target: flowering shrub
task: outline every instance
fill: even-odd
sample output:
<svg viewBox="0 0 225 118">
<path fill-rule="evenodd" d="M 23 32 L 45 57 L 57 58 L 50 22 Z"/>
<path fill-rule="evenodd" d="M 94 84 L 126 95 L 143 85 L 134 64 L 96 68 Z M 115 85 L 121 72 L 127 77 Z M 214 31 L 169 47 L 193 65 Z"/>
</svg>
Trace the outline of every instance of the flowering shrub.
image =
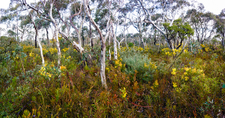
<svg viewBox="0 0 225 118">
<path fill-rule="evenodd" d="M 144 49 L 136 46 L 122 47 L 118 52 L 118 60 L 106 60 L 106 74 L 108 90 L 102 89 L 101 80 L 99 74 L 100 69 L 99 65 L 99 61 L 100 50 L 99 46 L 94 48 L 94 52 L 88 52 L 81 55 L 80 53 L 65 44 L 62 48 L 61 64 L 57 66 L 57 49 L 53 46 L 48 46 L 43 45 L 43 49 L 45 58 L 45 66 L 42 66 L 39 49 L 34 49 L 34 46 L 25 45 L 22 41 L 20 45 L 9 47 L 5 47 L 0 44 L 0 69 L 1 67 L 0 76 L 0 88 L 0 117 L 179 117 L 221 117 L 225 109 L 225 78 L 225 69 L 224 56 L 221 49 L 207 45 L 188 45 L 181 54 L 182 49 L 174 50 L 167 48 L 162 48 L 160 43 L 159 49 L 154 49 L 150 46 L 146 46 Z M 87 54 L 91 55 L 94 60 L 86 60 Z M 62 39 L 59 41 L 66 41 Z"/>
</svg>

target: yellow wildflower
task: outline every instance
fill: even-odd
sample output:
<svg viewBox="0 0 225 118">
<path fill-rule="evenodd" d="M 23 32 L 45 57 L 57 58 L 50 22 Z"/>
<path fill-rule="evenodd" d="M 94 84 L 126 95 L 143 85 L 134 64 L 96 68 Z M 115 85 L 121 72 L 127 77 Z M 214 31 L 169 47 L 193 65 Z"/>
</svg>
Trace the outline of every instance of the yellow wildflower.
<svg viewBox="0 0 225 118">
<path fill-rule="evenodd" d="M 176 92 L 179 92 L 177 93 L 181 92 L 181 88 L 175 88 Z"/>
<path fill-rule="evenodd" d="M 176 88 L 177 87 L 177 83 L 173 82 L 173 87 Z"/>
<path fill-rule="evenodd" d="M 193 74 L 194 73 L 198 72 L 197 71 L 196 68 L 192 69 Z"/>
<path fill-rule="evenodd" d="M 127 92 L 126 93 L 126 88 L 125 87 L 121 90 L 120 88 L 120 90 L 122 93 L 122 98 L 126 98 Z"/>
<path fill-rule="evenodd" d="M 115 65 L 119 65 L 119 60 L 116 60 L 115 63 Z"/>
<path fill-rule="evenodd" d="M 70 56 L 69 56 L 65 59 L 70 59 L 72 57 Z"/>
<path fill-rule="evenodd" d="M 55 48 L 50 48 L 49 50 L 51 54 L 57 53 L 59 51 Z"/>
<path fill-rule="evenodd" d="M 209 50 L 208 46 L 206 49 L 205 47 L 205 51 L 208 52 Z"/>
<path fill-rule="evenodd" d="M 188 81 L 189 77 L 185 77 L 185 81 Z"/>
<path fill-rule="evenodd" d="M 176 54 L 176 52 L 174 50 L 173 53 L 174 57 Z"/>
<path fill-rule="evenodd" d="M 61 71 L 66 70 L 66 67 L 64 66 L 60 66 L 60 70 L 63 70 Z"/>
<path fill-rule="evenodd" d="M 173 68 L 171 73 L 172 75 L 176 75 L 176 68 Z"/>
<path fill-rule="evenodd" d="M 203 49 L 205 47 L 202 43 L 201 46 Z"/>
<path fill-rule="evenodd" d="M 109 71 L 109 69 L 110 68 L 106 67 L 106 71 Z"/>
<path fill-rule="evenodd" d="M 157 86 L 159 85 L 158 80 L 155 80 L 154 84 L 152 85 Z"/>
<path fill-rule="evenodd" d="M 120 61 L 119 67 L 122 67 L 122 63 Z"/>
<path fill-rule="evenodd" d="M 187 71 L 189 71 L 191 69 L 187 67 L 183 68 Z"/>
<path fill-rule="evenodd" d="M 29 56 L 32 57 L 34 56 L 34 53 L 30 52 L 32 53 L 29 53 Z"/>
<path fill-rule="evenodd" d="M 62 49 L 63 52 L 65 52 L 69 50 L 69 48 L 66 48 Z"/>
</svg>

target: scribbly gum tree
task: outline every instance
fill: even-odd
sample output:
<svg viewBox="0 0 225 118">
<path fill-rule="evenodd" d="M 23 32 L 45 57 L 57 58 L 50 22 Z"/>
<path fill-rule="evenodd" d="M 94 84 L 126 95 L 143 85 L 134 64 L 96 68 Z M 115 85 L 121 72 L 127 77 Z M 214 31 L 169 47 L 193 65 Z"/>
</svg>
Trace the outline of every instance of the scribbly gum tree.
<svg viewBox="0 0 225 118">
<path fill-rule="evenodd" d="M 100 36 L 101 48 L 100 64 L 101 68 L 100 66 L 100 73 L 102 85 L 105 89 L 109 88 L 107 86 L 106 80 L 105 69 L 105 62 L 106 44 L 105 46 L 106 42 L 107 37 L 108 39 L 109 32 L 107 31 L 107 33 L 105 37 L 104 38 L 102 32 L 99 27 L 93 19 L 88 9 L 89 2 L 87 1 L 89 0 L 83 0 L 83 2 L 85 9 L 87 15 L 94 26 L 98 32 Z M 108 19 L 107 26 L 107 30 L 109 29 L 109 21 Z"/>
<path fill-rule="evenodd" d="M 213 27 L 214 21 L 213 22 L 215 15 L 209 12 L 204 12 L 205 10 L 203 4 L 199 4 L 199 5 L 195 10 L 195 8 L 188 10 L 185 17 L 184 18 L 189 21 L 190 25 L 191 25 L 195 32 L 194 36 L 196 37 L 198 42 L 202 44 L 206 41 L 210 39 L 213 34 L 215 30 Z"/>
<path fill-rule="evenodd" d="M 163 25 L 165 29 L 166 33 L 166 36 L 169 41 L 169 42 L 173 49 L 177 49 L 181 46 L 182 46 L 184 40 L 188 40 L 188 38 L 194 34 L 194 31 L 189 24 L 190 23 L 184 22 L 183 23 L 181 19 L 177 19 L 176 21 L 175 19 L 173 23 L 171 27 L 170 24 L 171 23 L 164 23 Z"/>
<path fill-rule="evenodd" d="M 145 23 L 149 23 L 150 24 L 159 32 L 160 32 L 163 37 L 164 37 L 167 44 L 170 49 L 173 47 L 170 42 L 170 38 L 169 40 L 165 31 L 162 27 L 162 24 L 165 23 L 169 23 L 170 27 L 172 25 L 174 21 L 176 16 L 180 17 L 178 18 L 182 17 L 182 12 L 183 14 L 182 8 L 186 6 L 186 7 L 191 5 L 189 3 L 187 0 L 161 0 L 153 1 L 141 0 L 137 0 L 136 3 L 137 3 L 136 5 L 140 7 L 144 13 L 145 18 L 144 21 Z M 158 20 L 161 23 L 157 24 Z M 157 15 L 157 17 L 153 17 Z M 151 5 L 148 5 L 149 4 Z"/>
<path fill-rule="evenodd" d="M 59 31 L 60 27 L 57 25 L 59 25 L 53 17 L 53 12 L 52 14 L 53 8 L 53 7 L 55 0 L 51 0 L 50 3 L 49 16 L 53 24 L 55 29 L 54 34 L 54 36 L 56 40 L 56 44 L 58 52 L 57 55 L 58 53 L 58 68 L 60 66 L 61 60 L 61 51 L 60 47 L 59 38 L 58 39 L 59 35 Z"/>
<path fill-rule="evenodd" d="M 40 20 L 36 19 L 35 21 L 33 17 L 34 15 L 33 16 L 34 12 L 32 9 L 31 12 L 29 14 L 29 19 L 33 25 L 35 30 L 35 40 L 37 40 L 38 45 L 40 49 L 40 51 L 42 62 L 42 66 L 44 66 L 45 65 L 43 53 L 41 42 L 39 38 L 39 33 L 38 33 L 41 26 Z"/>
<path fill-rule="evenodd" d="M 100 9 L 97 9 L 96 13 L 102 13 L 100 14 L 94 14 L 96 15 L 95 19 L 93 19 L 90 13 L 88 0 L 83 0 L 83 2 L 85 9 L 87 15 L 89 19 L 97 31 L 100 36 L 101 48 L 100 65 L 101 65 L 100 69 L 100 73 L 102 85 L 106 90 L 107 88 L 106 78 L 105 71 L 105 64 L 106 54 L 105 56 L 106 50 L 106 41 L 109 37 L 109 35 L 113 37 L 114 47 L 114 58 L 117 59 L 117 46 L 115 28 L 114 23 L 116 20 L 116 14 L 119 9 L 119 7 L 117 3 L 119 3 L 122 1 L 110 1 L 110 0 L 102 2 L 99 2 L 98 7 L 99 5 Z M 103 29 L 105 33 L 105 37 L 103 34 Z M 102 10 L 102 11 L 100 10 L 101 8 Z"/>
<path fill-rule="evenodd" d="M 214 18 L 215 22 L 214 27 L 219 35 L 222 37 L 221 44 L 224 49 L 225 45 L 225 9 L 223 9 L 220 14 L 215 17 Z"/>
</svg>

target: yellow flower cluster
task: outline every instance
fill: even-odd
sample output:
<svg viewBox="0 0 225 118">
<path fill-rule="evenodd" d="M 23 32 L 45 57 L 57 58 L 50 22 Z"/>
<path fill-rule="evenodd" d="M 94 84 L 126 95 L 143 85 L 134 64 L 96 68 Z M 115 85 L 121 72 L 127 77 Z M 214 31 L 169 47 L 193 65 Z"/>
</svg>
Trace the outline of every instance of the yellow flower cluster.
<svg viewBox="0 0 225 118">
<path fill-rule="evenodd" d="M 122 98 L 126 98 L 127 92 L 126 93 L 126 88 L 125 87 L 122 89 L 119 90 L 122 92 Z"/>
<path fill-rule="evenodd" d="M 154 84 L 152 85 L 156 87 L 159 85 L 158 80 L 155 80 Z"/>
<path fill-rule="evenodd" d="M 161 50 L 165 55 L 172 56 L 173 55 L 174 56 L 178 54 L 182 51 L 182 48 L 176 49 L 172 49 L 172 51 L 168 48 L 164 48 Z M 188 52 L 187 49 L 184 49 L 184 53 L 187 53 Z"/>
<path fill-rule="evenodd" d="M 48 54 L 48 50 L 44 48 L 42 48 L 43 54 L 44 56 L 47 52 Z"/>
<path fill-rule="evenodd" d="M 42 75 L 42 76 L 51 78 L 52 76 L 53 75 L 47 72 L 46 71 L 46 67 L 41 67 L 41 69 L 39 71 L 40 75 Z"/>
<path fill-rule="evenodd" d="M 182 89 L 179 87 L 178 86 L 176 82 L 172 82 L 174 88 L 176 92 L 179 92 L 177 93 L 181 92 Z"/>
<path fill-rule="evenodd" d="M 60 70 L 63 71 L 67 70 L 66 69 L 66 66 L 60 66 Z"/>
<path fill-rule="evenodd" d="M 51 54 L 54 54 L 58 52 L 59 51 L 55 48 L 50 48 L 49 50 Z"/>
<path fill-rule="evenodd" d="M 52 39 L 51 41 L 50 39 L 50 43 L 55 43 L 56 41 L 56 39 Z"/>
<path fill-rule="evenodd" d="M 147 53 L 150 49 L 147 45 L 144 50 L 145 53 Z"/>
<path fill-rule="evenodd" d="M 34 57 L 35 54 L 31 52 L 29 54 L 30 57 Z"/>
<path fill-rule="evenodd" d="M 138 50 L 139 51 L 143 51 L 143 48 L 142 47 L 138 47 L 137 51 Z"/>
<path fill-rule="evenodd" d="M 65 59 L 71 59 L 71 56 L 69 56 Z"/>
<path fill-rule="evenodd" d="M 176 68 L 173 68 L 171 73 L 172 75 L 176 75 Z"/>
<path fill-rule="evenodd" d="M 158 80 L 154 80 L 156 81 L 154 82 L 152 87 L 150 88 L 153 89 L 155 88 L 158 87 L 159 83 L 158 84 Z"/>
<path fill-rule="evenodd" d="M 177 83 L 173 82 L 172 83 L 174 88 L 178 87 L 177 86 Z"/>
<path fill-rule="evenodd" d="M 164 48 L 161 50 L 165 55 L 172 56 L 172 53 L 169 53 L 172 51 L 168 48 Z"/>
<path fill-rule="evenodd" d="M 24 52 L 28 52 L 34 48 L 30 45 L 22 45 L 23 49 Z"/>
<path fill-rule="evenodd" d="M 182 51 L 182 49 L 180 47 L 179 49 L 175 49 L 171 50 L 173 51 L 173 56 L 174 56 Z"/>
<path fill-rule="evenodd" d="M 110 69 L 107 67 L 106 66 L 106 70 L 108 73 Z"/>
<path fill-rule="evenodd" d="M 202 51 L 203 50 L 207 51 L 205 52 L 211 51 L 209 47 L 204 45 L 205 44 L 201 44 Z"/>
<path fill-rule="evenodd" d="M 205 45 L 203 44 L 200 45 L 202 46 L 200 47 L 205 48 Z"/>
<path fill-rule="evenodd" d="M 66 48 L 62 49 L 63 52 L 65 52 L 69 50 L 69 48 Z"/>
<path fill-rule="evenodd" d="M 205 76 L 205 75 L 202 69 L 190 68 L 186 67 L 182 68 L 186 71 L 184 73 L 181 77 L 182 79 L 186 81 L 188 81 L 190 76 L 197 75 L 199 75 L 204 78 Z"/>
<path fill-rule="evenodd" d="M 62 36 L 59 36 L 58 39 L 59 41 L 62 40 Z"/>
<path fill-rule="evenodd" d="M 122 59 L 120 58 L 121 59 L 117 59 L 115 62 L 115 68 L 116 68 L 124 66 L 126 66 L 122 64 Z"/>
<path fill-rule="evenodd" d="M 133 46 L 133 49 L 137 51 L 142 51 L 145 50 L 141 47 L 137 46 Z M 131 50 L 131 47 L 129 47 L 129 50 Z M 127 49 L 126 47 L 125 49 Z"/>
<path fill-rule="evenodd" d="M 144 64 L 144 68 L 148 68 L 155 69 L 158 67 L 155 65 L 155 63 L 150 62 L 149 65 L 145 63 Z"/>
</svg>

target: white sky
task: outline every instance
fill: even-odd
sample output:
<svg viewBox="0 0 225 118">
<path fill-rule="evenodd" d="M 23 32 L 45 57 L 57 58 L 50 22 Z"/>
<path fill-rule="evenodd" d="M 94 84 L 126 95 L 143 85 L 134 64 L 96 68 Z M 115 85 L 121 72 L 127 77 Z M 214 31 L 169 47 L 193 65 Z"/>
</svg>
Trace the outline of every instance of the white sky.
<svg viewBox="0 0 225 118">
<path fill-rule="evenodd" d="M 225 9 L 225 0 L 195 0 L 197 1 L 204 4 L 206 11 L 209 11 L 214 13 L 215 14 L 219 14 L 224 7 Z M 7 9 L 9 6 L 10 0 L 1 0 L 0 5 L 0 9 L 2 8 Z M 27 0 L 28 4 L 30 1 L 37 1 L 35 0 Z"/>
<path fill-rule="evenodd" d="M 222 10 L 223 9 L 225 8 L 225 0 L 195 0 L 199 2 L 199 3 L 203 3 L 203 4 L 205 7 L 206 11 L 208 11 L 213 12 L 213 13 L 218 15 Z"/>
<path fill-rule="evenodd" d="M 197 2 L 202 3 L 203 3 L 204 7 L 205 5 L 205 10 L 208 11 L 212 12 L 213 13 L 218 15 L 222 10 L 223 9 L 225 8 L 225 0 L 196 0 Z M 0 9 L 7 9 L 9 6 L 10 0 L 1 0 L 0 5 Z M 29 3 L 33 1 L 40 1 L 38 0 L 27 0 L 28 4 Z M 133 32 L 135 30 L 136 32 L 136 29 L 132 29 Z M 1 14 L 0 16 L 1 18 Z"/>
</svg>

